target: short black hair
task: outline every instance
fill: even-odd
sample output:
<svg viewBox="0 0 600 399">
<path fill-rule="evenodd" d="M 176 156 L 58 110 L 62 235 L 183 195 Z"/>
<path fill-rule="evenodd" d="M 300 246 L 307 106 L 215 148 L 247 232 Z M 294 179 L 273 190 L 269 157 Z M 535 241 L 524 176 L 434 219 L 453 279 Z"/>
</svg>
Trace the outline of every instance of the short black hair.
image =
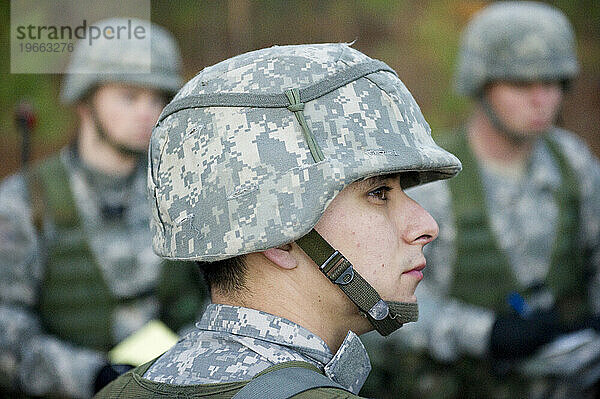
<svg viewBox="0 0 600 399">
<path fill-rule="evenodd" d="M 215 289 L 225 294 L 232 294 L 244 288 L 245 288 L 247 266 L 244 260 L 244 255 L 213 262 L 205 262 L 197 261 L 196 263 L 200 268 L 211 290 Z"/>
</svg>

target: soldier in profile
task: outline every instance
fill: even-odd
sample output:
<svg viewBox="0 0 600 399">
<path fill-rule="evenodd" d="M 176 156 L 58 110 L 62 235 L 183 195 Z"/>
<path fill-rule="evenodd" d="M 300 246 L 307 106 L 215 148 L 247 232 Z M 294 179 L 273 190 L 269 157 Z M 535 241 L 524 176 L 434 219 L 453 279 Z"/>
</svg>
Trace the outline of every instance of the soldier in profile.
<svg viewBox="0 0 600 399">
<path fill-rule="evenodd" d="M 417 302 L 414 291 L 424 274 L 423 247 L 437 237 L 438 227 L 430 215 L 404 193 L 404 188 L 453 176 L 461 170 L 459 160 L 435 144 L 419 107 L 391 68 L 342 43 L 274 47 L 243 54 L 205 69 L 184 86 L 163 112 L 151 138 L 148 181 L 153 215 L 154 250 L 164 258 L 198 261 L 210 285 L 212 301 L 195 330 L 158 358 L 121 376 L 97 395 L 101 398 L 157 398 L 166 396 L 251 397 L 355 398 L 370 370 L 369 358 L 357 335 L 374 329 L 386 336 L 417 317 Z"/>
</svg>

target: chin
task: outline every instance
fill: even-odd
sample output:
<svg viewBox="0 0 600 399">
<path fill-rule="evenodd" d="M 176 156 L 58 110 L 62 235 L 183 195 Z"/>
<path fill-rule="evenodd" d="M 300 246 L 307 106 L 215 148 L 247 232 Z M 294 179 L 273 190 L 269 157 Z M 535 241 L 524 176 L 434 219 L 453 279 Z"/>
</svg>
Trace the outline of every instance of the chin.
<svg viewBox="0 0 600 399">
<path fill-rule="evenodd" d="M 545 133 L 546 132 L 552 127 L 552 123 L 538 123 L 530 125 L 529 129 L 526 134 L 529 136 L 538 136 Z"/>
<path fill-rule="evenodd" d="M 416 296 L 413 292 L 413 294 L 407 295 L 402 295 L 402 296 L 398 298 L 390 299 L 383 298 L 385 302 L 386 301 L 398 302 L 411 303 L 417 303 L 418 301 Z"/>
</svg>

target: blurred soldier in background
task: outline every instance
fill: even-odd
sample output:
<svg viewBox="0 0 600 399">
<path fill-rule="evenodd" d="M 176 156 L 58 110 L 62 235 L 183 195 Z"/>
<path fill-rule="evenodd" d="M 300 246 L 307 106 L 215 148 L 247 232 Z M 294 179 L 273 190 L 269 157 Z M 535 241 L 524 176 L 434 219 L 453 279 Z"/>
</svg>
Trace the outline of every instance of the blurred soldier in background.
<svg viewBox="0 0 600 399">
<path fill-rule="evenodd" d="M 147 148 L 152 128 L 164 105 L 181 85 L 180 55 L 173 37 L 166 30 L 145 21 L 133 20 L 134 24 L 145 26 L 152 45 L 143 54 L 135 40 L 97 39 L 90 46 L 83 40 L 77 45 L 62 87 L 62 101 L 75 106 L 79 122 L 77 140 L 56 155 L 5 180 L 0 187 L 0 387 L 5 392 L 20 392 L 25 395 L 84 398 L 93 395 L 94 385 L 116 374 L 105 355 L 109 349 L 152 319 L 160 319 L 175 331 L 193 323 L 203 300 L 202 280 L 191 263 L 185 266 L 164 262 L 152 252 L 146 184 Z M 127 26 L 128 19 L 111 19 L 96 24 L 101 28 Z M 151 72 L 141 74 L 142 60 L 146 60 L 151 47 Z"/>
<path fill-rule="evenodd" d="M 403 193 L 404 187 L 451 177 L 461 169 L 457 159 L 433 143 L 428 126 L 410 93 L 389 67 L 341 43 L 276 47 L 247 53 L 205 69 L 182 88 L 162 114 L 151 138 L 149 191 L 152 195 L 154 248 L 162 257 L 198 261 L 210 284 L 212 300 L 197 329 L 156 360 L 127 373 L 100 392 L 99 398 L 130 397 L 159 398 L 169 396 L 231 397 L 236 391 L 248 398 L 269 398 L 273 392 L 291 396 L 290 387 L 315 388 L 299 396 L 309 398 L 354 398 L 370 370 L 369 359 L 357 334 L 374 329 L 385 336 L 417 317 L 414 290 L 422 277 L 423 247 L 437 236 L 437 225 L 427 212 Z M 296 377 L 308 375 L 305 385 Z"/>
<path fill-rule="evenodd" d="M 397 397 L 399 390 L 411 397 L 453 398 L 580 397 L 597 380 L 600 340 L 596 332 L 600 307 L 600 165 L 587 146 L 576 136 L 555 126 L 565 91 L 578 71 L 572 28 L 563 14 L 552 6 L 528 2 L 499 2 L 489 6 L 474 17 L 464 32 L 457 67 L 457 90 L 475 101 L 474 111 L 463 129 L 449 136 L 442 146 L 456 154 L 463 163 L 463 173 L 448 183 L 426 185 L 408 193 L 439 221 L 440 238 L 427 249 L 428 275 L 420 289 L 422 320 L 398 335 L 413 348 L 406 353 L 399 353 L 392 343 L 373 342 L 374 379 L 368 381 L 366 393 L 379 397 Z M 431 359 L 413 352 L 418 347 L 425 347 Z"/>
</svg>

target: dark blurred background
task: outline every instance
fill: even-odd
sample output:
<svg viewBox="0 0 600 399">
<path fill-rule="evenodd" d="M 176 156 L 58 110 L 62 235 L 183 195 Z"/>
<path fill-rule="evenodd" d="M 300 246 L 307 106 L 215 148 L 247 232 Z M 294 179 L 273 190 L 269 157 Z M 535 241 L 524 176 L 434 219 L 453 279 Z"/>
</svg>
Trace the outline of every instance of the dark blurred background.
<svg viewBox="0 0 600 399">
<path fill-rule="evenodd" d="M 337 1 L 245 0 L 198 1 L 172 0 L 168 1 L 152 1 L 151 15 L 153 21 L 168 28 L 178 39 L 184 58 L 184 76 L 188 80 L 204 67 L 240 53 L 274 45 L 320 42 L 355 42 L 354 47 L 373 57 L 381 59 L 394 68 L 418 101 L 435 134 L 456 127 L 464 120 L 469 109 L 469 102 L 453 94 L 451 82 L 460 32 L 472 14 L 491 2 L 478 0 L 341 0 Z M 62 75 L 42 74 L 10 74 L 9 30 L 10 24 L 10 0 L 0 0 L 0 178 L 17 170 L 20 160 L 20 140 L 13 119 L 15 105 L 23 98 L 30 100 L 37 110 L 37 127 L 33 142 L 32 158 L 38 159 L 56 150 L 70 140 L 76 127 L 72 112 L 57 101 Z M 545 2 L 561 8 L 572 22 L 578 39 L 578 54 L 582 71 L 567 96 L 559 125 L 575 132 L 585 139 L 595 153 L 600 157 L 600 0 L 558 0 Z"/>
</svg>

